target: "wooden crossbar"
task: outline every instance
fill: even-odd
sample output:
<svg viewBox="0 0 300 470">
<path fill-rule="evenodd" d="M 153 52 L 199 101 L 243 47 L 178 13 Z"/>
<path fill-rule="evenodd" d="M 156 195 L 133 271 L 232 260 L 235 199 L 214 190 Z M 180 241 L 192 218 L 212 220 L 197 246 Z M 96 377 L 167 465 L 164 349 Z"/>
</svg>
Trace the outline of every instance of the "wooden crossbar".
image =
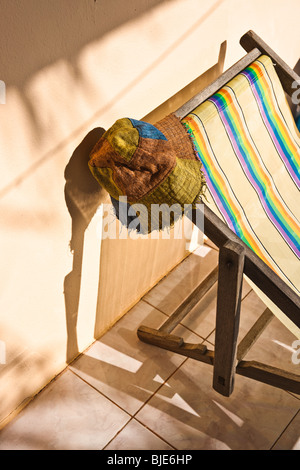
<svg viewBox="0 0 300 470">
<path fill-rule="evenodd" d="M 240 362 L 246 355 L 262 333 L 267 326 L 274 317 L 273 313 L 267 308 L 251 328 L 243 339 L 239 344 L 237 351 L 237 360 Z"/>
</svg>

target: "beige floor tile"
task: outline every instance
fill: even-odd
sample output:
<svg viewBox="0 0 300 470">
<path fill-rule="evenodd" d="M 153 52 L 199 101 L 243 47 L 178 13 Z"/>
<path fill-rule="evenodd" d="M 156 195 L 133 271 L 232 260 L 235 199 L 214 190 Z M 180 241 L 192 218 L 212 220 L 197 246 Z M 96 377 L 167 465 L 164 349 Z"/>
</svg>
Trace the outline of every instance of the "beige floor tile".
<svg viewBox="0 0 300 470">
<path fill-rule="evenodd" d="M 217 265 L 218 256 L 218 252 L 210 247 L 203 245 L 190 255 L 167 276 L 163 279 L 150 291 L 145 295 L 143 299 L 163 312 L 169 315 L 181 304 L 192 291 L 210 272 Z"/>
<path fill-rule="evenodd" d="M 140 341 L 137 336 L 137 329 L 142 323 L 149 327 L 158 328 L 168 317 L 145 302 L 141 301 L 129 312 L 108 332 L 97 341 L 77 360 L 72 363 L 71 369 L 89 383 L 131 414 L 135 413 L 176 369 L 184 361 L 183 357 Z"/>
<path fill-rule="evenodd" d="M 265 305 L 255 292 L 252 289 L 245 297 L 242 301 L 240 317 L 240 329 L 239 327 L 240 339 L 241 339 L 253 325 L 263 312 L 265 311 L 266 307 Z"/>
<path fill-rule="evenodd" d="M 218 289 L 217 282 L 207 293 L 188 314 L 182 321 L 181 323 L 185 326 L 193 331 L 197 334 L 205 339 L 208 338 L 209 342 L 214 342 L 214 334 L 216 319 L 217 293 L 217 287 Z M 243 300 L 248 295 L 251 290 L 250 286 L 245 281 L 243 285 L 242 298 Z"/>
<path fill-rule="evenodd" d="M 298 412 L 291 422 L 284 431 L 272 449 L 275 450 L 300 450 L 300 412 Z"/>
<path fill-rule="evenodd" d="M 258 449 L 269 449 L 292 419 L 300 407 L 300 401 L 288 393 L 240 376 L 236 380 L 235 390 L 230 398 L 223 397 L 212 389 L 212 368 L 208 365 L 188 359 L 158 392 L 137 414 L 136 418 L 177 449 L 231 449 L 235 450 Z"/>
<path fill-rule="evenodd" d="M 256 360 L 270 365 L 279 368 L 283 369 L 298 375 L 300 374 L 300 365 L 293 361 L 293 355 L 295 351 L 292 345 L 296 338 L 276 317 L 274 317 L 245 357 L 245 360 Z"/>
<path fill-rule="evenodd" d="M 217 286 L 217 282 L 188 314 L 182 321 L 181 323 L 205 339 L 210 335 L 211 335 L 215 328 L 216 314 L 216 306 Z"/>
<path fill-rule="evenodd" d="M 300 373 L 300 368 L 299 364 L 294 364 L 292 359 L 295 351 L 292 346 L 296 338 L 275 316 L 270 322 L 246 355 L 243 360 L 254 360 L 298 374 Z M 264 311 L 266 306 L 254 291 L 250 291 L 242 301 L 241 314 L 238 343 L 242 340 L 249 330 Z M 214 339 L 215 331 L 207 338 L 214 345 Z M 198 329 L 194 329 L 198 334 Z"/>
<path fill-rule="evenodd" d="M 129 415 L 122 410 L 71 372 L 66 371 L 48 386 L 10 423 L 0 431 L 0 450 L 101 450 L 125 424 L 129 419 Z"/>
<path fill-rule="evenodd" d="M 165 442 L 150 431 L 134 419 L 127 424 L 124 428 L 105 448 L 105 450 L 172 450 L 172 447 Z"/>
</svg>

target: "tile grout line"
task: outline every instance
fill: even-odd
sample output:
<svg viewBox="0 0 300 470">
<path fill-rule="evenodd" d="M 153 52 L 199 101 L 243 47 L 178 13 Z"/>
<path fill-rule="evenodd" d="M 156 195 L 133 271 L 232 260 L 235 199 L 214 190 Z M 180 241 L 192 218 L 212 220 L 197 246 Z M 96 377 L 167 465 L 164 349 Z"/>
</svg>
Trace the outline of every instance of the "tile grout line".
<svg viewBox="0 0 300 470">
<path fill-rule="evenodd" d="M 118 431 L 115 435 L 101 450 L 106 450 L 107 446 L 127 427 L 125 426 L 128 426 L 130 422 L 135 421 L 148 431 L 150 432 L 165 443 L 174 450 L 178 450 L 167 441 L 162 437 L 154 431 L 139 420 L 133 415 L 129 421 Z M 150 450 L 148 449 L 143 449 L 146 450 Z M 134 450 L 136 449 L 132 449 L 130 450 Z M 123 450 L 121 449 L 120 449 L 118 450 Z"/>
<path fill-rule="evenodd" d="M 271 450 L 273 449 L 276 444 L 283 435 L 287 429 L 291 424 L 292 422 L 300 412 L 300 408 L 296 413 L 295 415 L 286 426 L 283 430 L 278 437 L 271 446 L 270 449 Z"/>
<path fill-rule="evenodd" d="M 173 314 L 176 309 L 182 305 L 185 301 L 191 294 L 190 292 L 178 305 L 177 305 L 173 312 L 169 313 L 164 312 L 162 309 L 157 306 L 153 305 L 150 301 L 142 297 L 140 300 L 144 301 L 146 303 L 150 306 L 156 309 L 162 313 L 163 313 L 169 317 Z M 214 284 L 205 294 L 202 298 L 200 298 L 196 305 L 192 308 L 195 308 L 203 299 L 214 287 Z M 147 296 L 151 291 L 151 290 L 146 294 Z M 153 289 L 157 287 L 157 285 L 153 287 Z M 197 284 L 200 285 L 201 283 L 201 282 Z"/>
<path fill-rule="evenodd" d="M 124 412 L 131 418 L 132 416 L 131 414 L 115 402 L 108 396 L 94 386 L 85 379 L 79 375 L 73 370 L 72 369 L 68 369 L 68 370 L 85 383 L 101 395 L 107 399 L 121 410 Z"/>
<path fill-rule="evenodd" d="M 106 450 L 106 447 L 121 433 L 125 428 L 133 419 L 132 415 L 131 417 L 127 423 L 118 430 L 120 431 L 117 431 L 115 435 L 109 440 L 101 450 Z"/>
<path fill-rule="evenodd" d="M 298 394 L 294 394 L 294 393 L 287 390 L 286 389 L 287 393 L 289 393 L 293 398 L 297 398 L 295 399 L 300 400 L 300 395 Z"/>
<path fill-rule="evenodd" d="M 76 377 L 80 379 L 89 386 L 101 395 L 108 399 L 112 403 L 128 415 L 130 419 L 119 429 L 116 433 L 105 445 L 101 450 L 105 450 L 105 449 L 125 428 L 132 420 L 136 421 L 148 430 L 158 437 L 175 450 L 177 450 L 163 438 L 150 429 L 137 419 L 136 420 L 135 416 L 143 407 L 155 394 L 165 383 L 173 374 L 170 375 L 163 384 L 160 385 L 156 391 L 152 393 L 141 407 L 132 415 L 130 413 L 115 402 L 108 396 L 102 392 L 92 385 L 71 369 L 69 369 Z"/>
<path fill-rule="evenodd" d="M 185 364 L 188 359 L 187 356 L 182 362 L 165 380 L 157 389 L 156 391 L 152 393 L 152 394 L 140 407 L 132 416 L 133 420 L 134 419 L 142 425 L 147 429 L 149 430 L 158 437 L 165 442 L 171 447 L 175 450 L 178 450 L 158 434 L 151 429 L 138 419 L 136 416 L 145 406 L 159 391 L 176 372 L 180 369 L 183 364 Z"/>
<path fill-rule="evenodd" d="M 126 411 L 131 417 L 131 418 L 115 435 L 103 448 L 102 450 L 106 450 L 105 449 L 119 434 L 132 420 L 136 421 L 146 429 L 163 441 L 174 450 L 178 450 L 173 446 L 164 438 L 147 426 L 141 421 L 140 420 L 136 418 L 136 416 L 142 409 L 155 395 L 166 383 L 179 369 L 188 359 L 189 358 L 185 358 L 182 362 L 164 381 L 146 400 L 137 410 L 136 412 L 135 412 L 131 415 Z M 110 399 L 110 400 L 120 408 L 125 411 L 125 410 Z"/>
<path fill-rule="evenodd" d="M 250 289 L 245 295 L 241 297 L 241 302 L 244 301 L 253 290 L 251 287 Z"/>
<path fill-rule="evenodd" d="M 211 332 L 204 337 L 202 336 L 198 333 L 193 330 L 189 327 L 184 324 L 185 323 L 180 322 L 175 328 L 178 326 L 181 326 L 188 330 L 190 332 L 194 334 L 199 337 L 202 341 L 202 343 L 205 341 L 207 341 L 211 343 L 213 346 L 213 343 L 207 339 L 215 330 L 215 327 L 213 328 Z M 173 314 L 171 313 L 170 315 L 166 313 L 157 307 L 151 304 L 149 301 L 141 299 L 142 300 L 150 306 L 154 308 L 169 318 Z M 198 302 L 201 302 L 201 298 L 200 301 Z"/>
<path fill-rule="evenodd" d="M 162 310 L 158 307 L 154 305 L 147 300 L 143 298 L 139 299 L 155 309 L 169 318 L 172 314 L 173 313 L 169 314 L 168 314 Z"/>
<path fill-rule="evenodd" d="M 175 450 L 179 450 L 175 447 L 169 442 L 164 438 L 161 436 L 156 432 L 149 427 L 144 424 L 144 423 L 134 416 L 135 417 L 131 418 L 137 422 L 154 435 L 168 445 L 171 449 Z"/>
<path fill-rule="evenodd" d="M 131 414 L 114 401 L 108 396 L 88 382 L 74 371 L 71 369 L 67 369 L 89 386 L 97 392 L 106 398 L 121 410 L 127 414 L 130 418 L 125 424 L 115 435 L 102 449 L 103 451 L 107 447 L 112 440 L 115 439 L 118 434 L 134 419 L 140 424 L 144 427 L 162 440 L 173 449 L 178 450 L 162 437 L 150 428 L 149 428 L 136 418 L 137 413 L 148 403 L 150 399 L 154 397 L 154 396 L 179 369 L 189 358 L 185 358 L 182 362 L 165 380 L 146 400 L 138 409 L 135 413 Z"/>
<path fill-rule="evenodd" d="M 135 417 L 141 410 L 150 400 L 150 399 L 154 397 L 154 396 L 167 382 L 179 369 L 188 359 L 189 358 L 185 358 L 179 366 L 171 373 L 157 389 L 153 392 L 151 396 L 147 398 L 147 399 L 140 407 L 132 416 Z"/>
<path fill-rule="evenodd" d="M 136 421 L 146 429 L 164 442 L 173 449 L 177 450 L 174 446 L 170 444 L 167 440 L 154 431 L 149 427 L 145 425 L 142 421 L 139 420 L 136 416 L 142 409 L 155 395 L 179 369 L 188 359 L 189 358 L 185 358 L 182 362 L 164 381 L 146 400 L 137 410 L 136 412 L 131 415 L 127 412 L 131 417 L 131 418 L 116 434 L 103 448 L 102 450 L 104 450 L 119 434 L 132 420 Z M 119 405 L 117 405 L 117 406 L 122 409 Z M 111 401 L 114 403 L 112 400 Z"/>
</svg>

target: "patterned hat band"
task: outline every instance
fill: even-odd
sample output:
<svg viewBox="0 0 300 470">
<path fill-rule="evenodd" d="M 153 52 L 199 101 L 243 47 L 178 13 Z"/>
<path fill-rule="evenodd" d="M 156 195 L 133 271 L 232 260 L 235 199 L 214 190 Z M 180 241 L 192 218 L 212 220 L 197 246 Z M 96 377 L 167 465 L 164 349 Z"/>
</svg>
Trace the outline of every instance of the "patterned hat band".
<svg viewBox="0 0 300 470">
<path fill-rule="evenodd" d="M 110 195 L 115 208 L 121 196 L 126 196 L 129 205 L 141 204 L 147 208 L 147 221 L 144 214 L 138 214 L 141 224 L 148 227 L 144 232 L 163 229 L 165 225 L 171 225 L 182 215 L 182 211 L 185 205 L 192 205 L 198 202 L 200 197 L 203 193 L 205 182 L 201 169 L 202 165 L 194 150 L 193 144 L 187 132 L 176 115 L 171 114 L 154 125 L 133 119 L 125 118 L 117 120 L 113 126 L 104 133 L 91 152 L 89 163 L 90 170 L 100 185 L 106 189 Z M 170 222 L 164 223 L 160 216 L 155 222 L 156 215 L 151 210 L 152 205 L 163 205 L 168 208 L 175 205 L 181 208 L 180 214 L 176 211 L 172 213 Z"/>
</svg>

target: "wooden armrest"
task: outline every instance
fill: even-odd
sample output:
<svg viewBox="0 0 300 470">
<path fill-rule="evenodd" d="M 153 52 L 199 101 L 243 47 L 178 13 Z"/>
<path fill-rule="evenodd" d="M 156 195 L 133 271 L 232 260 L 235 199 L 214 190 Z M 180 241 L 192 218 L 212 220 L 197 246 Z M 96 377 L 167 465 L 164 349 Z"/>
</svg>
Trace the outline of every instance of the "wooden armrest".
<svg viewBox="0 0 300 470">
<path fill-rule="evenodd" d="M 295 71 L 290 68 L 255 32 L 250 30 L 245 34 L 241 37 L 240 42 L 241 46 L 249 53 L 251 51 L 255 48 L 260 50 L 262 54 L 269 56 L 272 60 L 279 78 L 281 82 L 282 86 L 286 93 L 290 96 L 295 92 L 295 85 L 293 88 L 293 84 L 295 81 L 300 83 L 300 78 Z"/>
</svg>

